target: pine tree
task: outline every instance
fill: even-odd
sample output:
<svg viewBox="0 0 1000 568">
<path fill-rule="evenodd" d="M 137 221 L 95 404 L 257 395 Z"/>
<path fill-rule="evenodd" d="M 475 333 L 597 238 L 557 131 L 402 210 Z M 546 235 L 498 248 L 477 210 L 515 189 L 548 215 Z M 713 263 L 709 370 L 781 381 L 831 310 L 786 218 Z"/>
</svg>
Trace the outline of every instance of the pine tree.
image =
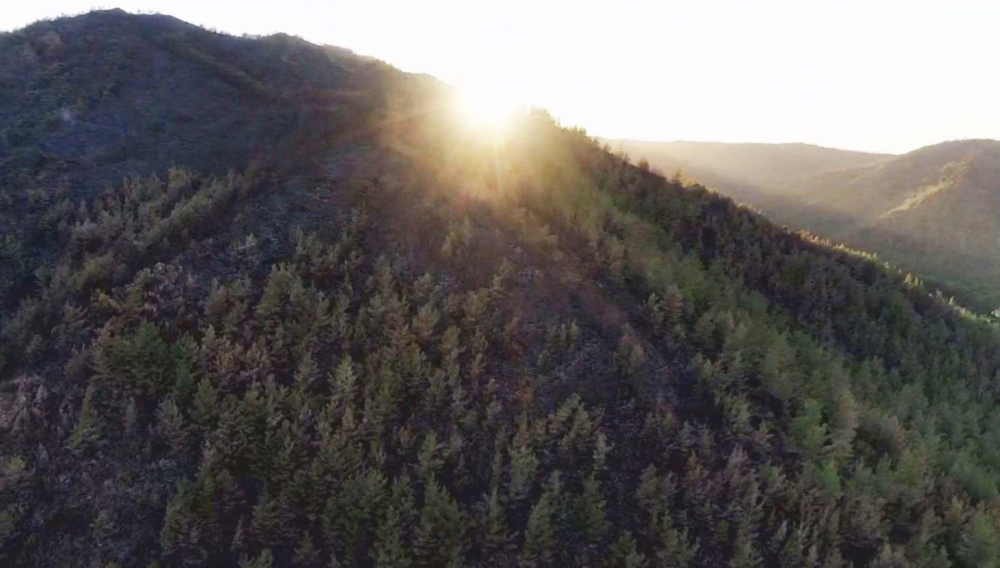
<svg viewBox="0 0 1000 568">
<path fill-rule="evenodd" d="M 659 484 L 660 480 L 654 465 L 650 464 L 643 470 L 637 487 L 635 492 L 635 496 L 641 509 L 645 512 L 647 519 L 654 520 L 660 511 L 660 489 Z"/>
<path fill-rule="evenodd" d="M 656 557 L 659 565 L 665 568 L 686 568 L 697 551 L 699 546 L 690 541 L 686 530 L 680 530 L 674 527 L 668 513 L 664 512 L 654 520 Z"/>
<path fill-rule="evenodd" d="M 1000 534 L 998 534 L 997 523 L 991 516 L 983 512 L 976 512 L 962 534 L 959 555 L 963 562 L 963 565 L 972 568 L 992 568 L 1000 564 Z"/>
<path fill-rule="evenodd" d="M 611 566 L 618 568 L 645 568 L 648 564 L 648 560 L 643 554 L 638 551 L 636 542 L 631 533 L 626 532 L 621 535 L 613 545 L 611 551 L 612 559 Z"/>
<path fill-rule="evenodd" d="M 742 522 L 736 533 L 736 538 L 733 544 L 733 555 L 729 563 L 730 568 L 755 568 L 762 565 L 763 560 L 757 552 L 754 546 L 753 539 L 748 522 Z"/>
<path fill-rule="evenodd" d="M 539 461 L 528 446 L 520 446 L 511 450 L 510 477 L 507 493 L 513 504 L 525 499 L 534 486 L 534 480 Z"/>
<path fill-rule="evenodd" d="M 239 568 L 272 568 L 273 564 L 273 556 L 270 550 L 265 550 L 252 560 L 245 557 L 240 561 Z"/>
<path fill-rule="evenodd" d="M 98 445 L 101 437 L 101 419 L 95 407 L 96 388 L 91 383 L 86 389 L 76 425 L 69 439 L 69 447 L 75 453 L 80 454 Z"/>
<path fill-rule="evenodd" d="M 162 548 L 164 557 L 179 565 L 193 565 L 204 563 L 207 557 L 207 552 L 202 548 L 197 528 L 197 522 L 191 511 L 195 496 L 192 486 L 185 481 L 178 484 L 177 490 L 168 502 L 162 528 L 160 532 L 160 544 Z"/>
<path fill-rule="evenodd" d="M 353 363 L 349 355 L 345 355 L 338 364 L 330 378 L 333 401 L 342 408 L 352 406 L 354 402 L 357 385 L 357 377 L 355 373 Z"/>
<path fill-rule="evenodd" d="M 827 426 L 822 422 L 821 408 L 817 401 L 808 398 L 804 403 L 800 414 L 794 419 L 789 427 L 789 436 L 794 447 L 804 455 L 806 459 L 817 460 L 822 456 L 827 439 Z"/>
<path fill-rule="evenodd" d="M 555 471 L 550 477 L 542 494 L 529 513 L 524 540 L 523 557 L 528 564 L 533 566 L 546 565 L 551 561 L 555 552 L 556 536 L 556 529 L 554 518 L 557 512 L 555 502 L 559 497 L 560 490 L 559 473 Z"/>
<path fill-rule="evenodd" d="M 782 568 L 795 568 L 805 566 L 806 531 L 804 527 L 800 526 L 792 530 L 781 546 L 778 554 L 779 566 Z"/>
<path fill-rule="evenodd" d="M 346 564 L 359 564 L 371 555 L 371 541 L 378 525 L 382 520 L 390 493 L 386 478 L 380 470 L 369 469 L 365 471 L 358 471 L 347 479 L 340 491 L 331 500 L 325 521 L 329 525 L 328 536 L 330 540 L 341 546 L 344 552 L 342 559 Z"/>
<path fill-rule="evenodd" d="M 482 529 L 482 534 L 485 546 L 489 550 L 500 550 L 505 548 L 510 544 L 511 536 L 508 530 L 504 508 L 500 502 L 498 487 L 494 486 L 486 502 L 485 509 L 485 517 Z"/>
<path fill-rule="evenodd" d="M 848 387 L 841 385 L 835 389 L 833 396 L 833 409 L 831 419 L 832 432 L 831 437 L 831 457 L 838 460 L 848 458 L 852 452 L 852 445 L 859 422 L 857 403 L 853 395 Z"/>
<path fill-rule="evenodd" d="M 419 467 L 418 472 L 421 478 L 425 481 L 433 478 L 435 474 L 444 464 L 444 460 L 438 457 L 439 447 L 435 431 L 430 431 L 424 439 L 418 457 L 418 461 Z"/>
<path fill-rule="evenodd" d="M 451 495 L 431 478 L 426 485 L 424 500 L 415 534 L 415 550 L 420 561 L 419 566 L 442 566 L 457 567 L 461 565 L 465 547 L 466 518 Z"/>
<path fill-rule="evenodd" d="M 592 472 L 583 483 L 583 493 L 579 499 L 578 510 L 578 525 L 581 532 L 593 543 L 599 543 L 605 536 L 607 529 L 607 521 L 604 498 L 601 494 L 596 476 Z"/>
<path fill-rule="evenodd" d="M 156 432 L 161 441 L 170 448 L 170 455 L 174 458 L 180 460 L 186 458 L 188 451 L 188 429 L 177 405 L 171 396 L 162 401 L 157 410 L 156 417 Z"/>
<path fill-rule="evenodd" d="M 388 506 L 384 518 L 377 528 L 375 534 L 375 541 L 372 549 L 371 556 L 375 563 L 376 568 L 409 568 L 411 561 L 409 555 L 401 537 L 402 530 L 400 514 L 394 507 Z"/>
<path fill-rule="evenodd" d="M 211 429 L 215 422 L 219 412 L 217 407 L 218 401 L 218 395 L 216 390 L 207 376 L 203 376 L 198 383 L 191 409 L 191 417 L 195 424 L 204 431 Z"/>
<path fill-rule="evenodd" d="M 592 457 L 594 458 L 594 473 L 602 473 L 607 462 L 607 457 L 612 448 L 610 444 L 608 444 L 608 437 L 602 432 L 598 432 L 595 440 L 594 441 L 594 453 Z"/>
<path fill-rule="evenodd" d="M 290 529 L 288 511 L 283 502 L 282 494 L 277 495 L 266 489 L 261 494 L 257 503 L 253 507 L 253 513 L 251 529 L 255 541 L 262 546 L 270 547 L 282 544 L 287 536 Z"/>
<path fill-rule="evenodd" d="M 303 393 L 309 393 L 319 378 L 319 371 L 318 366 L 312 354 L 311 350 L 306 350 L 305 354 L 301 359 L 297 368 L 294 379 L 296 387 Z"/>
<path fill-rule="evenodd" d="M 426 302 L 419 310 L 417 314 L 413 319 L 412 328 L 417 340 L 424 344 L 429 341 L 433 334 L 435 328 L 440 319 L 440 314 L 436 308 L 434 300 L 432 299 Z"/>
</svg>

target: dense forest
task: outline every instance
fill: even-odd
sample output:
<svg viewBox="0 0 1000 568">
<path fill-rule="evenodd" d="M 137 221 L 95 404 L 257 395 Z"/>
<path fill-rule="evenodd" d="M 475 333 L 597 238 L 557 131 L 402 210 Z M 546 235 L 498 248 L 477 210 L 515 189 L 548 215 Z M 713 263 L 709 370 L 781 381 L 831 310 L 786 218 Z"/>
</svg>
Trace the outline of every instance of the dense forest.
<svg viewBox="0 0 1000 568">
<path fill-rule="evenodd" d="M 717 194 L 665 178 L 536 109 L 499 132 L 483 133 L 462 123 L 449 87 L 337 49 L 317 47 L 287 36 L 234 39 L 163 17 L 97 12 L 0 35 L 0 181 L 4 206 L 0 231 L 0 563 L 5 566 L 166 567 L 197 566 L 283 567 L 592 566 L 623 567 L 995 567 L 1000 565 L 1000 336 L 997 326 L 927 291 L 921 282 L 867 255 L 795 234 Z M 176 93 L 205 98 L 213 120 L 193 120 L 169 111 Z"/>
</svg>

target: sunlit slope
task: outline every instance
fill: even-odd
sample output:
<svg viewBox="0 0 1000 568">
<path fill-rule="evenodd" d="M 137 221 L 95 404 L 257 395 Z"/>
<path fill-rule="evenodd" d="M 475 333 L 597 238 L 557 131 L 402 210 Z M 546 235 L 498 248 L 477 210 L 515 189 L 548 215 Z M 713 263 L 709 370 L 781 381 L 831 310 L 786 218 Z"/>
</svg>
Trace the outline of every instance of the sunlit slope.
<svg viewBox="0 0 1000 568">
<path fill-rule="evenodd" d="M 673 167 L 682 169 L 687 176 L 759 209 L 779 223 L 807 230 L 832 240 L 875 253 L 905 269 L 931 279 L 965 301 L 986 312 L 1000 304 L 1000 255 L 995 254 L 1000 232 L 997 214 L 1000 206 L 1000 143 L 988 139 L 942 143 L 899 156 L 867 154 L 800 145 L 760 145 L 693 143 L 652 143 L 622 142 L 622 148 L 637 157 L 645 156 L 651 164 L 671 173 Z"/>
<path fill-rule="evenodd" d="M 944 303 L 904 276 L 864 257 L 805 240 L 716 194 L 671 182 L 603 150 L 582 131 L 558 127 L 543 111 L 513 117 L 497 129 L 469 121 L 453 91 L 432 80 L 377 66 L 373 82 L 314 115 L 330 121 L 296 124 L 289 144 L 223 176 L 177 168 L 115 184 L 98 196 L 37 207 L 52 226 L 23 248 L 36 264 L 4 312 L 0 338 L 0 560 L 6 566 L 723 566 L 987 566 L 995 559 L 998 528 L 1000 345 L 996 328 Z M 324 93 L 306 80 L 286 80 L 307 102 Z M 269 59 L 272 74 L 299 68 Z M 150 25 L 152 18 L 117 15 L 123 22 Z M 267 40 L 244 40 L 272 56 Z M 200 32 L 210 45 L 232 39 Z"/>
<path fill-rule="evenodd" d="M 955 288 L 966 289 L 982 308 L 1000 306 L 1000 256 L 996 252 L 1000 243 L 1000 142 L 983 140 L 946 143 L 917 150 L 876 167 L 857 171 L 834 172 L 803 183 L 801 192 L 808 192 L 811 197 L 804 200 L 805 210 L 830 211 L 832 220 L 816 227 L 823 235 L 877 252 L 884 258 L 946 284 L 954 282 Z M 789 214 L 796 214 L 795 205 L 789 204 Z"/>
<path fill-rule="evenodd" d="M 657 142 L 602 139 L 614 150 L 625 151 L 636 159 L 645 158 L 653 166 L 671 176 L 678 169 L 688 178 L 709 186 L 723 188 L 733 198 L 760 206 L 757 202 L 773 195 L 779 196 L 792 189 L 794 182 L 833 171 L 869 166 L 890 159 L 891 155 L 846 151 L 805 144 L 735 144 L 704 142 Z"/>
</svg>

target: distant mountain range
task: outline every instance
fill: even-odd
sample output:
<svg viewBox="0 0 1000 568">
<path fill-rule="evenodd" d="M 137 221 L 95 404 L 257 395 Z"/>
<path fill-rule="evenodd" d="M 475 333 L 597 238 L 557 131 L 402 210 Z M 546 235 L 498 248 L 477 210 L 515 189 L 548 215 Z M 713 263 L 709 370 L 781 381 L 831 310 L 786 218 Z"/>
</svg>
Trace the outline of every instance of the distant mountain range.
<svg viewBox="0 0 1000 568">
<path fill-rule="evenodd" d="M 652 166 L 669 174 L 679 169 L 684 176 L 759 209 L 775 221 L 871 252 L 929 280 L 978 309 L 994 309 L 1000 301 L 1000 141 L 972 140 L 946 142 L 899 155 L 854 152 L 803 144 L 739 144 L 692 142 L 647 142 L 628 140 L 606 141 L 636 158 L 645 157 Z"/>
</svg>

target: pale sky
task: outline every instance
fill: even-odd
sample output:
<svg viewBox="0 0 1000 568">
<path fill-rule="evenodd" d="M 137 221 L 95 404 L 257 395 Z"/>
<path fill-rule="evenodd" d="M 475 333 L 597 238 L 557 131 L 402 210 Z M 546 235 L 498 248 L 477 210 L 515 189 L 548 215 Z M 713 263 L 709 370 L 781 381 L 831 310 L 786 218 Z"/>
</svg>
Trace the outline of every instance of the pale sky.
<svg viewBox="0 0 1000 568">
<path fill-rule="evenodd" d="M 158 12 L 231 33 L 267 34 L 278 31 L 372 55 L 407 71 L 429 73 L 456 86 L 497 92 L 520 102 L 546 107 L 566 125 L 581 125 L 594 135 L 652 140 L 702 140 L 736 142 L 806 142 L 847 149 L 900 152 L 955 138 L 1000 138 L 1000 1 L 843 0 L 735 1 L 699 0 L 641 2 L 624 0 L 547 2 L 543 0 L 492 2 L 457 0 L 420 2 L 415 0 L 218 2 L 207 0 L 124 0 L 111 4 L 95 4 L 94 0 L 6 1 L 0 13 L 0 30 L 19 28 L 37 19 L 84 12 L 96 7 L 120 7 L 131 12 Z"/>
</svg>

